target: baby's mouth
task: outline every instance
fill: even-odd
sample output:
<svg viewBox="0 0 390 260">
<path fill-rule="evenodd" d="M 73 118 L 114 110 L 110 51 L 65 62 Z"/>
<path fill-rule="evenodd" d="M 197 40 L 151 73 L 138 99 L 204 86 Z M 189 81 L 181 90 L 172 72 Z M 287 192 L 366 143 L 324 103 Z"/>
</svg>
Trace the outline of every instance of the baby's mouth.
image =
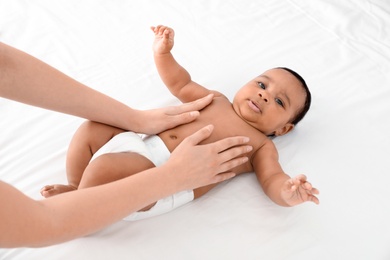
<svg viewBox="0 0 390 260">
<path fill-rule="evenodd" d="M 250 100 L 248 100 L 248 104 L 251 109 L 257 113 L 261 113 L 261 109 L 260 109 L 258 104 L 254 101 Z"/>
</svg>

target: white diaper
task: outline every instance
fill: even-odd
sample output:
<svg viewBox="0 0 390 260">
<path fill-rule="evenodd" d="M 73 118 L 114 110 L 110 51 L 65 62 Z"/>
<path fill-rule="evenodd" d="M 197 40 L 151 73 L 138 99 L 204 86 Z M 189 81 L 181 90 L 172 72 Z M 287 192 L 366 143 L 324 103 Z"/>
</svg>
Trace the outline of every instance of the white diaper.
<svg viewBox="0 0 390 260">
<path fill-rule="evenodd" d="M 91 161 L 103 154 L 111 153 L 128 152 L 134 152 L 139 154 L 147 158 L 152 161 L 154 165 L 158 167 L 167 161 L 170 155 L 169 151 L 162 140 L 156 135 L 144 136 L 144 138 L 140 135 L 133 132 L 124 132 L 115 136 L 110 140 L 95 153 L 92 158 Z"/>
<path fill-rule="evenodd" d="M 164 143 L 158 135 L 152 135 L 143 137 L 133 132 L 124 132 L 115 136 L 95 153 L 92 158 L 91 161 L 103 154 L 109 153 L 130 152 L 135 152 L 149 159 L 155 166 L 159 166 L 166 162 L 169 159 L 170 153 Z M 159 200 L 152 208 L 147 211 L 141 211 L 133 213 L 126 217 L 124 220 L 131 221 L 143 219 L 159 215 L 166 213 L 191 201 L 194 199 L 194 194 L 192 190 L 186 190 Z"/>
</svg>

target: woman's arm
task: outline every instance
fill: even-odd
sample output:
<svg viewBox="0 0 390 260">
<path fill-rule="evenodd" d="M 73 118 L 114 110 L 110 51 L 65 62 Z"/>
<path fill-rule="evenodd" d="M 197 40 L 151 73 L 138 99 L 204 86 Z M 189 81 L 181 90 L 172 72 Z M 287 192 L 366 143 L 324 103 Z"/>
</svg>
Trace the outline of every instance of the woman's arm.
<svg viewBox="0 0 390 260">
<path fill-rule="evenodd" d="M 121 180 L 103 185 L 61 194 L 39 201 L 32 200 L 13 187 L 0 181 L 0 247 L 31 247 L 46 246 L 63 242 L 92 233 L 128 215 L 161 198 L 182 190 L 191 189 L 226 180 L 235 175 L 229 170 L 247 161 L 247 157 L 242 157 L 242 153 L 247 153 L 248 148 L 245 144 L 249 138 L 241 137 L 228 138 L 215 143 L 204 145 L 196 145 L 211 134 L 213 127 L 207 126 L 186 139 L 175 149 L 167 163 L 157 168 L 153 168 Z"/>
<path fill-rule="evenodd" d="M 195 111 L 202 109 L 211 102 L 212 97 L 210 96 L 196 102 L 176 107 L 172 107 L 142 111 L 136 110 L 129 107 L 124 104 L 86 86 L 80 83 L 45 63 L 21 51 L 0 42 L 0 96 L 6 98 L 32 105 L 81 117 L 91 120 L 115 126 L 123 129 L 150 134 L 157 133 L 180 124 L 187 123 L 194 120 L 199 114 Z M 153 124 L 144 124 L 145 121 L 153 122 Z"/>
<path fill-rule="evenodd" d="M 0 181 L 0 247 L 43 246 L 62 242 L 92 233 L 161 198 L 182 190 L 191 189 L 225 180 L 233 176 L 230 169 L 245 162 L 247 158 L 239 157 L 247 151 L 245 146 L 239 145 L 248 142 L 247 138 L 240 137 L 230 138 L 211 144 L 199 146 L 198 143 L 209 136 L 212 130 L 211 125 L 189 137 L 179 146 L 165 165 L 151 169 L 131 177 L 101 186 L 62 194 L 40 201 L 33 200 L 10 185 Z M 155 133 L 176 125 L 194 120 L 200 113 L 188 111 L 199 110 L 211 102 L 212 94 L 191 104 L 147 111 L 136 111 L 74 80 L 39 60 L 27 54 L 0 42 L 0 96 L 36 106 L 78 116 L 138 132 Z M 153 126 L 146 125 L 145 121 L 153 121 Z M 142 187 L 146 186 L 150 188 L 146 193 Z"/>
</svg>

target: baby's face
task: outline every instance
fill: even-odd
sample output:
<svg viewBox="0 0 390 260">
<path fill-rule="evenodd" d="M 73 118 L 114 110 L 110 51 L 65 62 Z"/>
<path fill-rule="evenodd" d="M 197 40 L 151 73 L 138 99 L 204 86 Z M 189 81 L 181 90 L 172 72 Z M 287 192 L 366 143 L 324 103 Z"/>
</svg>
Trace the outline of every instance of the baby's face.
<svg viewBox="0 0 390 260">
<path fill-rule="evenodd" d="M 302 85 L 298 79 L 288 71 L 281 69 L 271 69 L 250 81 L 241 88 L 236 94 L 233 101 L 233 108 L 239 116 L 249 124 L 265 134 L 270 135 L 274 134 L 278 136 L 285 134 L 292 130 L 294 125 L 290 123 L 293 118 L 304 105 L 306 94 Z"/>
</svg>

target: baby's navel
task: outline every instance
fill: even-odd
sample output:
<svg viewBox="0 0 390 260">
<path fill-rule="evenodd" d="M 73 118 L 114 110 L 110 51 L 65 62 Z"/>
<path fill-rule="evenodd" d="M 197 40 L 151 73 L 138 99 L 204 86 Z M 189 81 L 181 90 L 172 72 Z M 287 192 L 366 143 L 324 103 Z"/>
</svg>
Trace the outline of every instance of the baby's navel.
<svg viewBox="0 0 390 260">
<path fill-rule="evenodd" d="M 169 136 L 172 140 L 176 140 L 177 138 L 177 136 L 175 135 L 171 135 Z"/>
</svg>

